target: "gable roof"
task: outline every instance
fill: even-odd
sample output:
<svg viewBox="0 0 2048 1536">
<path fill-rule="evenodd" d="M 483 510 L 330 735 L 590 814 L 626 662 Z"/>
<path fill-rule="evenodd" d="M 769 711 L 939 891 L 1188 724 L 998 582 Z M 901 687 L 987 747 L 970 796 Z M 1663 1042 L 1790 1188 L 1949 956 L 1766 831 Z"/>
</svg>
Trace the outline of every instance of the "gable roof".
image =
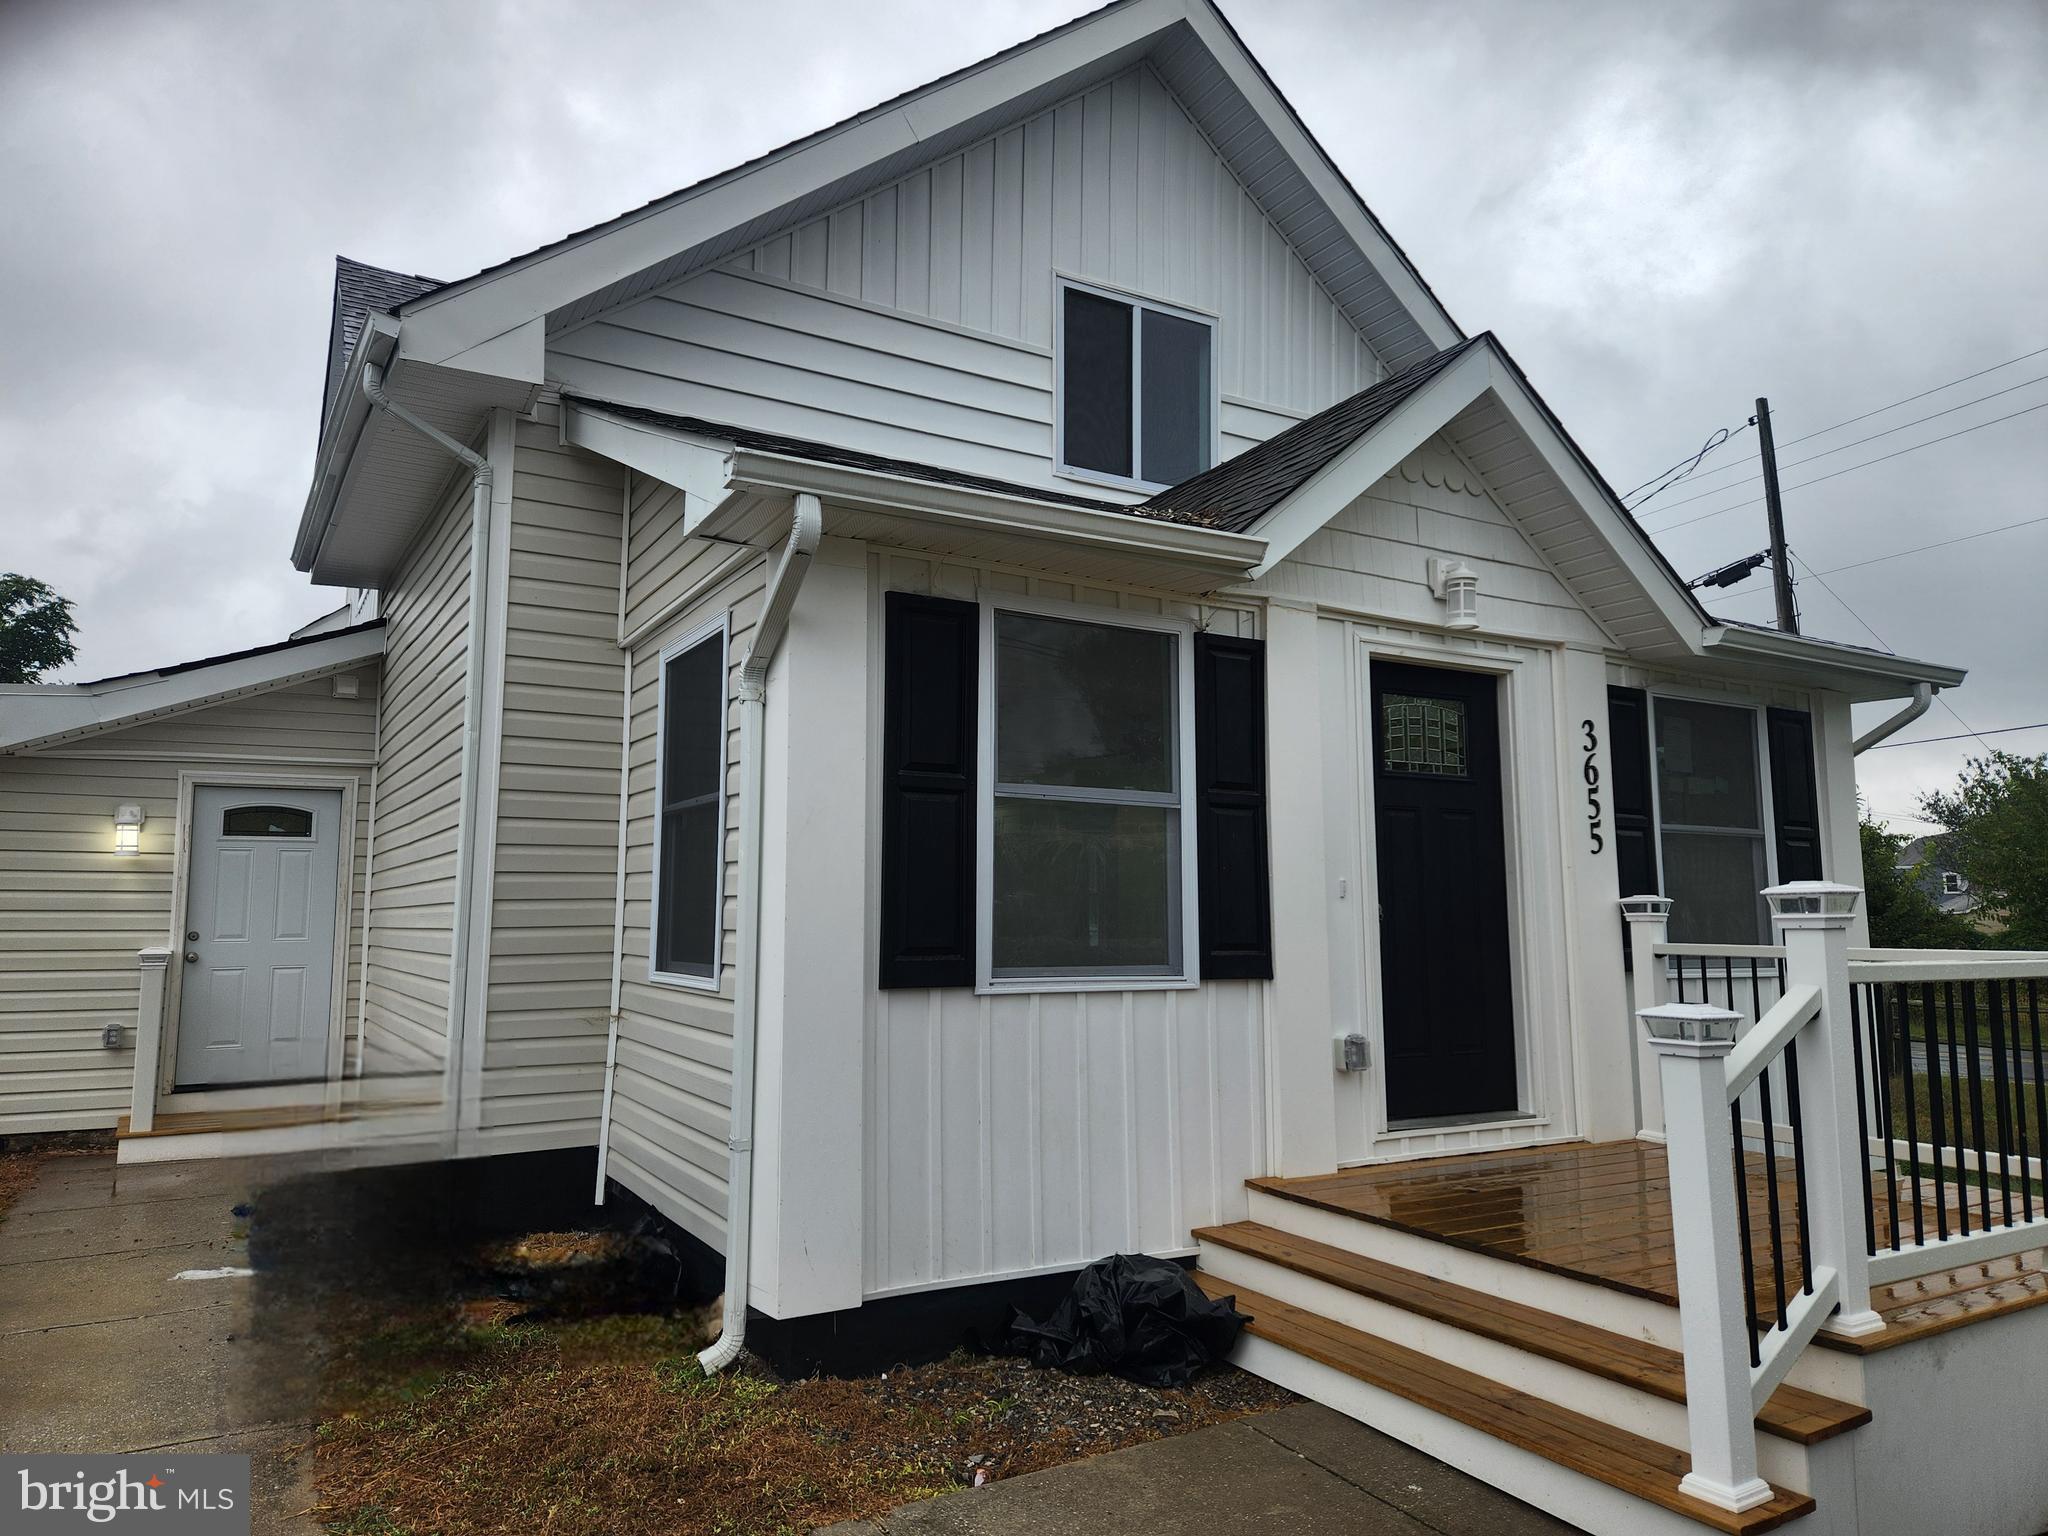
<svg viewBox="0 0 2048 1536">
<path fill-rule="evenodd" d="M 559 331 L 703 270 L 786 228 L 860 197 L 988 134 L 1003 123 L 1044 109 L 1142 60 L 1148 60 L 1351 321 L 1389 366 L 1402 367 L 1461 339 L 1463 333 L 1209 0 L 1114 0 L 1107 6 L 768 153 L 614 218 L 415 297 L 404 305 L 402 355 L 431 363 L 480 368 L 472 353 L 538 380 L 546 333 Z"/>
<path fill-rule="evenodd" d="M 0 753 L 27 752 L 136 724 L 140 721 L 354 668 L 383 654 L 385 641 L 382 619 L 348 628 L 295 638 L 268 645 L 75 684 L 0 684 Z"/>
<path fill-rule="evenodd" d="M 384 269 L 337 255 L 329 346 L 322 409 L 322 429 L 369 313 L 395 314 L 403 303 L 443 286 L 438 280 Z"/>
<path fill-rule="evenodd" d="M 1215 466 L 1157 494 L 1131 510 L 1147 515 L 1241 531 L 1249 530 L 1350 446 L 1491 333 L 1462 342 L 1391 376 Z"/>
</svg>

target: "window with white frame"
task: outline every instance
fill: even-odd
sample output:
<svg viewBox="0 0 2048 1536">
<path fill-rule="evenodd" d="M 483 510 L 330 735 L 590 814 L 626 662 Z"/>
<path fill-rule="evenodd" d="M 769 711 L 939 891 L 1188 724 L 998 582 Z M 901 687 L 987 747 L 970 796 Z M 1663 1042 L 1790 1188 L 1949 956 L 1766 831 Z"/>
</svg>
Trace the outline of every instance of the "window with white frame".
<svg viewBox="0 0 2048 1536">
<path fill-rule="evenodd" d="M 1965 883 L 1962 875 L 1954 871 L 1944 871 L 1941 876 L 1942 890 L 1945 895 L 1958 895 L 1965 893 Z"/>
<path fill-rule="evenodd" d="M 726 755 L 727 624 L 723 617 L 664 650 L 661 656 L 653 917 L 649 972 L 657 979 L 713 989 L 718 985 L 722 921 Z"/>
<path fill-rule="evenodd" d="M 1761 762 L 1757 712 L 1749 708 L 1660 695 L 1652 697 L 1658 848 L 1665 894 L 1673 900 L 1669 933 L 1678 942 L 1749 944 L 1770 942 L 1768 909 L 1759 893 L 1772 882 L 1767 793 Z"/>
<path fill-rule="evenodd" d="M 1059 285 L 1059 338 L 1058 468 L 1069 475 L 1161 489 L 1201 472 L 1213 463 L 1216 404 L 1212 364 L 1214 320 L 1189 311 L 1064 280 Z"/>
<path fill-rule="evenodd" d="M 1172 623 L 1133 624 L 995 607 L 989 613 L 992 752 L 984 753 L 984 814 L 989 856 L 982 861 L 983 979 L 994 984 L 1031 978 L 1185 978 L 1191 913 L 1187 741 L 1192 682 L 1187 635 Z"/>
</svg>

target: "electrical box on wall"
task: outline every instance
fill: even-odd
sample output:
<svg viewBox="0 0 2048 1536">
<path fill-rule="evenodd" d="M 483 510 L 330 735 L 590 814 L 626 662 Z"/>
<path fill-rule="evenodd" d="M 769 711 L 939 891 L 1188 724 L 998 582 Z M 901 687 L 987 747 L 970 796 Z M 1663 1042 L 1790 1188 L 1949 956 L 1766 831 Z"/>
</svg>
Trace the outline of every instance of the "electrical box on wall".
<svg viewBox="0 0 2048 1536">
<path fill-rule="evenodd" d="M 110 1049 L 120 1049 L 124 1042 L 124 1026 L 119 1022 L 109 1022 L 103 1027 L 101 1039 L 103 1048 Z"/>
<path fill-rule="evenodd" d="M 1337 1070 L 1349 1073 L 1363 1072 L 1368 1069 L 1370 1059 L 1369 1042 L 1364 1034 L 1352 1033 L 1337 1038 L 1335 1042 Z"/>
</svg>

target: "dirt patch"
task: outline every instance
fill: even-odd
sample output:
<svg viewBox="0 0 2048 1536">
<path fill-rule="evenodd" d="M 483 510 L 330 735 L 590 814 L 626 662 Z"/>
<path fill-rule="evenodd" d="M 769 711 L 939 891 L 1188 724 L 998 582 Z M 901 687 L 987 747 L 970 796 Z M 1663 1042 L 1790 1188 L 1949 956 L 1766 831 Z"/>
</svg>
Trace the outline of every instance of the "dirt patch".
<svg viewBox="0 0 2048 1536">
<path fill-rule="evenodd" d="M 631 1273 L 633 1254 L 614 1234 L 543 1233 L 483 1251 L 478 1271 L 501 1277 L 492 1294 L 472 1294 L 406 1320 L 366 1312 L 329 1359 L 326 1407 L 315 1448 L 323 1517 L 347 1536 L 477 1536 L 509 1530 L 637 1536 L 800 1531 L 1284 1405 L 1291 1395 L 1229 1367 L 1209 1371 L 1185 1389 L 1162 1389 L 1033 1369 L 1021 1360 L 967 1356 L 863 1379 L 780 1381 L 756 1361 L 707 1380 L 693 1356 L 717 1329 L 716 1305 L 672 1315 L 596 1311 L 603 1273 Z"/>
<path fill-rule="evenodd" d="M 66 1132 L 15 1138 L 0 1144 L 0 1221 L 4 1221 L 13 1204 L 34 1182 L 43 1166 L 53 1158 L 110 1152 L 115 1149 L 112 1132 Z"/>
</svg>

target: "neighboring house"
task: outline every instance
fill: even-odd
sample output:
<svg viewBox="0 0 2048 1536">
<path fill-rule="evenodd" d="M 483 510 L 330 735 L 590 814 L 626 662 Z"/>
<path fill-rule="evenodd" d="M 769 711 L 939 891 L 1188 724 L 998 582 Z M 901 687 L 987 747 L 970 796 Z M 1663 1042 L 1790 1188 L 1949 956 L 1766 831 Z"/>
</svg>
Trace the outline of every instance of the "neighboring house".
<svg viewBox="0 0 2048 1536">
<path fill-rule="evenodd" d="M 1943 838 L 1935 834 L 1912 839 L 1901 845 L 1894 868 L 1910 875 L 1915 885 L 1944 913 L 1967 916 L 1975 912 L 1980 903 L 1963 874 L 1945 854 Z"/>
<path fill-rule="evenodd" d="M 323 425 L 292 563 L 316 582 L 358 590 L 347 623 L 259 653 L 90 686 L 0 691 L 0 905 L 29 919 L 0 930 L 0 1131 L 125 1122 L 123 1160 L 320 1146 L 413 1158 L 594 1147 L 600 1191 L 626 1189 L 728 1265 L 728 1332 L 799 1361 L 911 1329 L 1121 1250 L 1201 1257 L 1206 1281 L 1256 1296 L 1247 1362 L 1597 1530 L 1757 1529 L 1820 1503 L 1807 1530 L 1912 1529 L 1928 1507 L 2038 1474 L 1926 1446 L 1921 1355 L 1806 1357 L 1794 1435 L 1764 1446 L 1769 1503 L 1689 1466 L 1670 1264 L 1613 1285 L 1570 1278 L 1600 1253 L 1673 1240 L 1662 1174 L 1572 1173 L 1583 1154 L 1663 1157 L 1663 1082 L 1631 1011 L 1694 969 L 1766 1017 L 1767 887 L 1859 868 L 1850 705 L 1958 685 L 1960 669 L 1709 619 L 1493 335 L 1459 328 L 1207 0 L 1126 0 L 625 216 L 448 284 L 339 263 Z M 1603 1190 L 1630 1198 L 1534 1271 L 1416 1234 L 1452 1211 L 1509 1235 Z M 1447 1153 L 1555 1158 L 1563 1186 L 1484 1192 Z M 1672 939 L 1625 968 L 1618 901 L 1662 891 Z M 2005 1398 L 1943 1408 L 1943 1433 L 1995 1445 Z M 2002 1381 L 1995 1322 L 1949 1378 Z M 117 852 L 116 806 L 143 808 L 138 855 Z M 1371 1165 L 1315 1195 L 1287 1181 Z M 1846 1435 L 1881 1390 L 1902 1409 Z"/>
</svg>

